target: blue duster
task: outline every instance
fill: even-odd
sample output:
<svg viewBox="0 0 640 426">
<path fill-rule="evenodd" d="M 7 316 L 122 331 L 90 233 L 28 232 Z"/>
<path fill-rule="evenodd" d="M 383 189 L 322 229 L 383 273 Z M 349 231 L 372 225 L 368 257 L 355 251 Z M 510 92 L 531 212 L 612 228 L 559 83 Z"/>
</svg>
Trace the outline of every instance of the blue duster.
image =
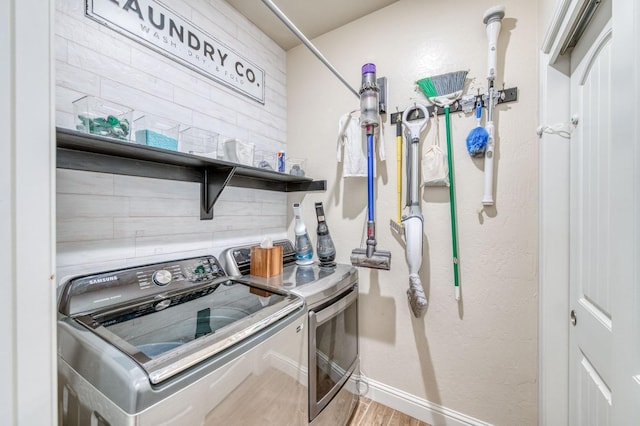
<svg viewBox="0 0 640 426">
<path fill-rule="evenodd" d="M 477 127 L 471 130 L 466 140 L 467 150 L 472 157 L 480 157 L 484 155 L 489 135 L 486 129 L 481 126 L 482 106 L 482 102 L 479 98 L 476 102 L 476 111 Z"/>
</svg>

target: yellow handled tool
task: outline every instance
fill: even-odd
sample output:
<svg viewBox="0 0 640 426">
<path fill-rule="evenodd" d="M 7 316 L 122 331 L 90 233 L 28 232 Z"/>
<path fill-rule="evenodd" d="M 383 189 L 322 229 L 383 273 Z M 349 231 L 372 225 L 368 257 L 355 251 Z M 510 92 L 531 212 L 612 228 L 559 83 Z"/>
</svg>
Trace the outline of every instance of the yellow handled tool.
<svg viewBox="0 0 640 426">
<path fill-rule="evenodd" d="M 395 222 L 392 218 L 390 221 L 391 228 L 401 235 L 404 235 L 404 227 L 402 223 L 402 146 L 403 142 L 402 137 L 402 121 L 401 116 L 403 115 L 399 113 L 395 115 L 397 117 L 395 122 L 396 126 L 396 146 L 397 168 L 397 217 Z"/>
</svg>

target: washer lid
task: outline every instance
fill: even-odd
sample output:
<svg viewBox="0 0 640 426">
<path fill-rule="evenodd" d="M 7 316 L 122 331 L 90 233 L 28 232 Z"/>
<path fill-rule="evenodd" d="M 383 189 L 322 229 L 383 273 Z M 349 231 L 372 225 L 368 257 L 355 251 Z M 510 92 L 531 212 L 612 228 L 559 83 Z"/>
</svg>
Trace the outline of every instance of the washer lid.
<svg viewBox="0 0 640 426">
<path fill-rule="evenodd" d="M 213 284 L 199 289 L 172 295 L 166 298 L 145 300 L 138 304 L 97 311 L 90 314 L 75 316 L 75 320 L 135 360 L 146 372 L 151 383 L 158 384 L 244 340 L 304 307 L 304 301 L 296 295 L 268 290 L 232 280 L 220 284 Z"/>
</svg>

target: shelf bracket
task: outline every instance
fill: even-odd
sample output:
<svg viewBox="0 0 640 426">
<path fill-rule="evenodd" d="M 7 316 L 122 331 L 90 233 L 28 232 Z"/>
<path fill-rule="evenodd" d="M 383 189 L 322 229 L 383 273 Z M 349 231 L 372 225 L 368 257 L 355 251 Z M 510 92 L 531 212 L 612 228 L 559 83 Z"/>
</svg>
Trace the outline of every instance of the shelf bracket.
<svg viewBox="0 0 640 426">
<path fill-rule="evenodd" d="M 219 196 L 234 174 L 236 167 L 227 169 L 205 168 L 203 170 L 203 176 L 201 184 L 201 199 L 200 220 L 209 220 L 213 219 L 213 207 Z"/>
</svg>

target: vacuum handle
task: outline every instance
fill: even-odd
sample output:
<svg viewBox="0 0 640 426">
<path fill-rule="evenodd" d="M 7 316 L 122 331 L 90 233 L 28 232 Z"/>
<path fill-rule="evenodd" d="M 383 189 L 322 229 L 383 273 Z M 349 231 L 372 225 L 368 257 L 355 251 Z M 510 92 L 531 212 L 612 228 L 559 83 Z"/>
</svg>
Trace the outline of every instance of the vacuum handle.
<svg viewBox="0 0 640 426">
<path fill-rule="evenodd" d="M 420 154 L 419 145 L 420 140 L 417 138 L 411 139 L 411 144 L 409 148 L 409 159 L 408 161 L 409 173 L 407 173 L 407 184 L 409 188 L 409 199 L 407 202 L 408 206 L 419 206 L 419 158 Z"/>
<path fill-rule="evenodd" d="M 494 149 L 495 144 L 494 137 L 494 126 L 493 121 L 488 121 L 485 128 L 486 128 L 488 135 L 487 145 L 485 150 L 484 173 L 484 182 L 483 189 L 484 187 L 482 202 L 483 205 L 490 206 L 494 204 L 493 189 Z"/>
<path fill-rule="evenodd" d="M 487 78 L 492 81 L 495 80 L 496 75 L 497 63 L 497 41 L 498 35 L 500 31 L 501 25 L 501 21 L 497 20 L 487 25 L 486 29 L 488 40 L 488 63 Z"/>
<path fill-rule="evenodd" d="M 368 182 L 368 221 L 373 222 L 375 217 L 374 212 L 374 158 L 373 135 L 373 126 L 367 126 L 366 135 L 367 133 L 367 150 Z"/>
<path fill-rule="evenodd" d="M 493 82 L 496 76 L 497 58 L 497 41 L 501 28 L 501 21 L 505 15 L 505 8 L 502 4 L 498 6 L 495 6 L 487 10 L 484 14 L 483 21 L 486 25 L 486 31 L 488 42 L 488 68 L 487 77 L 489 81 Z"/>
</svg>

